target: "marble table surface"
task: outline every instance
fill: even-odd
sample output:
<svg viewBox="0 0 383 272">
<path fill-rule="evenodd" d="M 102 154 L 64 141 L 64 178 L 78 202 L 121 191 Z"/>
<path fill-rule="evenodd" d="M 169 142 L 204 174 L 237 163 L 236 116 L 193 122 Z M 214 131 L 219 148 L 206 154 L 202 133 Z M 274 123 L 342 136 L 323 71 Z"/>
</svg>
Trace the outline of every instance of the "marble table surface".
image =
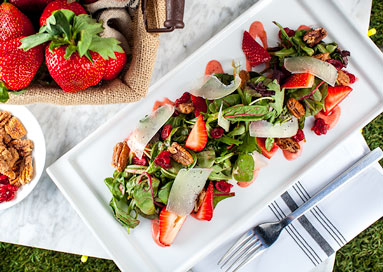
<svg viewBox="0 0 383 272">
<path fill-rule="evenodd" d="M 54 250 L 107 258 L 107 255 L 70 205 L 45 172 L 34 191 L 22 202 L 7 210 L 0 212 L 1 217 L 0 226 L 0 241 Z M 161 36 L 161 41 L 152 81 L 153 83 L 192 53 L 210 38 L 257 1 L 253 0 L 226 0 L 214 1 L 195 0 L 186 2 L 185 17 L 185 29 Z M 56 106 L 39 104 L 27 106 L 39 122 L 45 135 L 47 146 L 47 152 L 46 167 L 51 164 L 120 110 L 125 105 L 91 106 Z M 371 4 L 371 0 L 342 0 L 344 7 L 360 21 L 361 29 L 367 33 Z"/>
</svg>

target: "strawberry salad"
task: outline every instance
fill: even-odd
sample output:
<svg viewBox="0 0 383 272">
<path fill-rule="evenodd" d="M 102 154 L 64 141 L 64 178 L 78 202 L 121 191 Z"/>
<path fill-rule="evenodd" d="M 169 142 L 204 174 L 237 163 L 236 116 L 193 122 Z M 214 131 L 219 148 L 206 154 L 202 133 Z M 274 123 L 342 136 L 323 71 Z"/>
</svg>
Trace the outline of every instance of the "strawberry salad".
<svg viewBox="0 0 383 272">
<path fill-rule="evenodd" d="M 232 74 L 224 73 L 221 64 L 214 59 L 206 65 L 204 82 L 197 88 L 185 93 L 174 102 L 166 98 L 155 103 L 151 114 L 142 119 L 128 138 L 114 146 L 112 164 L 116 169 L 113 176 L 105 179 L 105 183 L 113 195 L 110 204 L 115 217 L 125 228 L 135 228 L 140 222 L 138 216 L 152 220 L 152 237 L 159 246 L 171 246 L 188 215 L 198 220 L 210 221 L 219 202 L 235 195 L 231 190 L 234 184 L 244 188 L 252 184 L 261 168 L 267 165 L 267 161 L 280 149 L 287 160 L 297 159 L 301 153 L 305 137 L 303 130 L 306 119 L 312 116 L 316 119 L 312 130 L 318 135 L 325 134 L 336 125 L 341 113 L 339 103 L 353 90 L 348 86 L 354 82 L 356 77 L 343 69 L 347 66 L 349 52 L 341 50 L 336 43 L 325 43 L 326 29 L 302 26 L 295 30 L 284 28 L 278 24 L 280 41 L 277 47 L 268 48 L 266 34 L 260 22 L 254 22 L 243 35 L 242 48 L 247 60 L 245 71 L 234 65 Z M 254 72 L 252 68 L 262 64 L 266 67 L 261 73 Z M 261 46 L 256 40 L 257 36 L 262 42 Z"/>
</svg>

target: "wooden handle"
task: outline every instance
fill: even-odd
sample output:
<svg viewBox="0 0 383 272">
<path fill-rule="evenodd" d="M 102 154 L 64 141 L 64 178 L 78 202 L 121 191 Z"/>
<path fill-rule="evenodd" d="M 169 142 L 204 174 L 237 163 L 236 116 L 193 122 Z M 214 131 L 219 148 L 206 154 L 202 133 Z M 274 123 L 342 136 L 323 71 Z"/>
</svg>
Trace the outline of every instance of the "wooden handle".
<svg viewBox="0 0 383 272">
<path fill-rule="evenodd" d="M 167 28 L 184 28 L 183 15 L 184 17 L 184 8 L 185 0 L 166 0 L 166 20 L 163 25 Z"/>
</svg>

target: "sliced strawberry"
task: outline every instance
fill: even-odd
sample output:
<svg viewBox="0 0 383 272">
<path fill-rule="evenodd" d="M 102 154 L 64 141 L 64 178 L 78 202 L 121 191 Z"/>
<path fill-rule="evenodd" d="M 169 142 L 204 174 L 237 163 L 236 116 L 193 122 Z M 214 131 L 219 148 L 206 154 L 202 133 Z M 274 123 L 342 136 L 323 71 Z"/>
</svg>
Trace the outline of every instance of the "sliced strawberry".
<svg viewBox="0 0 383 272">
<path fill-rule="evenodd" d="M 198 220 L 209 221 L 212 219 L 213 215 L 213 200 L 214 188 L 213 183 L 211 180 L 206 191 L 202 204 L 198 210 L 197 213 L 192 213 L 191 215 Z"/>
<path fill-rule="evenodd" d="M 186 147 L 195 151 L 199 151 L 203 150 L 207 143 L 208 139 L 206 127 L 204 120 L 202 115 L 199 115 L 197 120 L 192 129 L 186 141 L 185 146 Z"/>
<path fill-rule="evenodd" d="M 261 150 L 263 155 L 267 158 L 270 159 L 277 151 L 279 147 L 274 143 L 273 142 L 273 147 L 268 151 L 265 146 L 265 144 L 266 138 L 257 138 L 257 143 Z"/>
<path fill-rule="evenodd" d="M 152 237 L 154 241 L 157 245 L 161 247 L 166 247 L 159 241 L 160 229 L 160 220 L 158 219 L 153 219 L 152 222 Z"/>
<path fill-rule="evenodd" d="M 348 86 L 337 86 L 333 87 L 329 86 L 328 89 L 328 94 L 326 98 L 325 99 L 325 109 L 324 113 L 327 115 L 352 91 L 352 88 Z"/>
<path fill-rule="evenodd" d="M 206 113 L 207 111 L 207 105 L 205 99 L 201 97 L 196 97 L 198 96 L 191 95 L 191 97 L 193 104 L 195 110 L 194 111 L 196 117 L 198 117 L 199 116 L 201 112 Z"/>
<path fill-rule="evenodd" d="M 186 216 L 178 216 L 178 215 L 163 208 L 163 209 L 160 214 L 159 227 L 159 243 L 163 245 L 164 246 L 169 246 L 172 244 L 176 237 L 186 218 Z"/>
<path fill-rule="evenodd" d="M 246 31 L 245 31 L 243 36 L 242 47 L 244 53 L 251 66 L 254 67 L 260 64 L 270 61 L 271 57 L 264 47 L 262 47 L 259 43 L 255 41 L 251 35 Z"/>
<path fill-rule="evenodd" d="M 309 73 L 298 73 L 290 76 L 287 80 L 282 86 L 282 88 L 289 89 L 307 88 L 311 88 L 312 87 L 314 82 L 315 76 Z"/>
</svg>

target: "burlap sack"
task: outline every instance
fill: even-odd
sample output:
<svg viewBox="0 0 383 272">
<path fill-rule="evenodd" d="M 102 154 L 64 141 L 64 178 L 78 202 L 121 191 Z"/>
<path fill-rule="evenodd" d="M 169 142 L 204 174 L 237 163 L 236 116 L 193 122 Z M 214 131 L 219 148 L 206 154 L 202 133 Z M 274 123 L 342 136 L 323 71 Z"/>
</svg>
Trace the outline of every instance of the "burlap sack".
<svg viewBox="0 0 383 272">
<path fill-rule="evenodd" d="M 137 101 L 145 96 L 149 85 L 156 58 L 156 55 L 159 44 L 159 34 L 151 34 L 146 32 L 141 9 L 140 7 L 135 10 L 133 18 L 133 35 L 132 60 L 129 67 L 122 77 L 122 80 L 118 79 L 103 82 L 101 86 L 91 87 L 86 90 L 75 93 L 65 93 L 57 86 L 45 86 L 34 84 L 27 87 L 28 90 L 24 93 L 19 95 L 11 95 L 8 104 L 25 104 L 44 103 L 62 105 L 81 105 L 112 104 L 127 103 Z M 151 19 L 157 21 L 162 20 L 165 16 L 165 3 L 161 0 L 159 1 L 149 1 L 150 5 L 149 7 Z"/>
</svg>

